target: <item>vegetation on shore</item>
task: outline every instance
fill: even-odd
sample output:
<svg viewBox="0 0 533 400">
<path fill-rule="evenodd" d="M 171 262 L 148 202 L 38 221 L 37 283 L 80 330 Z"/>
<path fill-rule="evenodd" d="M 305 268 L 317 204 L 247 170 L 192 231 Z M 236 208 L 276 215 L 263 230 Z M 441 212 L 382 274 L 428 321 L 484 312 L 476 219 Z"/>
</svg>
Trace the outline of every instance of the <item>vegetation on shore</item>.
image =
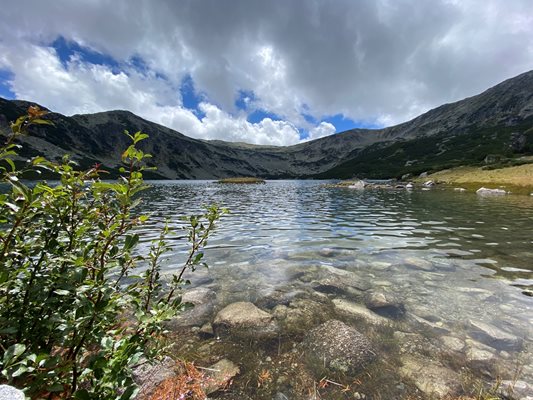
<svg viewBox="0 0 533 400">
<path fill-rule="evenodd" d="M 184 265 L 167 281 L 161 278 L 160 269 L 170 248 L 167 237 L 172 233 L 168 226 L 163 226 L 159 236 L 145 252 L 136 248 L 140 239 L 135 230 L 149 219 L 133 211 L 140 201 L 139 194 L 148 187 L 143 180 L 144 162 L 151 156 L 138 149 L 137 144 L 149 136 L 140 132 L 128 136 L 132 143 L 122 154 L 121 176 L 116 182 L 102 181 L 105 173 L 98 164 L 82 172 L 66 156 L 59 164 L 38 156 L 30 159 L 22 169 L 14 163 L 19 147 L 16 142 L 21 135 L 27 134 L 29 126 L 48 124 L 45 112 L 31 106 L 27 114 L 11 124 L 12 134 L 0 151 L 0 182 L 6 187 L 0 195 L 0 347 L 3 353 L 0 363 L 0 380 L 24 389 L 26 395 L 32 398 L 63 399 L 132 399 L 138 391 L 131 370 L 141 359 L 152 360 L 162 355 L 164 331 L 162 322 L 175 316 L 184 306 L 181 302 L 181 287 L 186 283 L 184 273 L 203 265 L 203 248 L 223 210 L 216 205 L 209 207 L 205 213 L 186 218 L 187 236 L 190 246 Z M 41 180 L 28 186 L 19 178 L 29 171 L 37 172 L 44 169 L 59 175 L 59 182 L 53 185 Z"/>
<path fill-rule="evenodd" d="M 258 184 L 265 183 L 264 179 L 253 177 L 236 177 L 234 178 L 227 178 L 221 179 L 217 182 L 219 183 L 226 184 Z"/>
<path fill-rule="evenodd" d="M 432 174 L 425 178 L 418 178 L 419 181 L 431 179 L 446 184 L 468 188 L 476 189 L 482 186 L 493 188 L 504 187 L 514 193 L 528 193 L 533 192 L 533 163 L 497 169 L 485 169 L 478 167 L 470 167 L 466 166 L 440 171 Z"/>
</svg>

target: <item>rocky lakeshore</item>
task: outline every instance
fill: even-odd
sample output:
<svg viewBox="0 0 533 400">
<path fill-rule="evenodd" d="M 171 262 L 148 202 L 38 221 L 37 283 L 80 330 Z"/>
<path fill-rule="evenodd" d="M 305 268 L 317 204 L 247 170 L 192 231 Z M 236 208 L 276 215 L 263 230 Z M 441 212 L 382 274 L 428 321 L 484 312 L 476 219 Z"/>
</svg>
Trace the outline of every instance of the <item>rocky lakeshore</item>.
<svg viewBox="0 0 533 400">
<path fill-rule="evenodd" d="M 288 284 L 269 288 L 260 283 L 265 279 L 237 265 L 247 277 L 248 286 L 239 292 L 231 281 L 216 281 L 186 291 L 182 300 L 195 306 L 168 323 L 169 336 L 173 344 L 172 351 L 163 364 L 149 367 L 139 381 L 143 386 L 141 398 L 147 398 L 157 385 L 174 373 L 172 356 L 192 361 L 206 374 L 208 398 L 219 399 L 448 399 L 471 395 L 481 388 L 503 399 L 531 399 L 533 395 L 533 368 L 527 360 L 528 336 L 517 330 L 494 325 L 490 319 L 490 313 L 479 313 L 479 318 L 463 320 L 454 315 L 442 315 L 437 304 L 442 300 L 432 287 L 445 278 L 445 269 L 461 269 L 460 263 L 447 266 L 412 256 L 406 257 L 397 265 L 387 261 L 375 262 L 371 269 L 361 268 L 363 261 L 342 264 L 352 255 L 342 250 L 325 248 L 316 258 L 339 260 L 338 265 L 293 266 L 286 272 L 292 276 Z M 457 303 L 481 303 L 495 294 L 487 290 L 464 286 L 457 288 Z M 424 296 L 413 296 L 402 282 L 411 273 L 425 275 L 427 283 Z M 397 275 L 395 284 L 380 279 L 393 271 Z M 521 325 L 515 321 L 509 321 L 509 327 Z M 288 254 L 284 257 L 290 260 L 293 255 Z"/>
</svg>

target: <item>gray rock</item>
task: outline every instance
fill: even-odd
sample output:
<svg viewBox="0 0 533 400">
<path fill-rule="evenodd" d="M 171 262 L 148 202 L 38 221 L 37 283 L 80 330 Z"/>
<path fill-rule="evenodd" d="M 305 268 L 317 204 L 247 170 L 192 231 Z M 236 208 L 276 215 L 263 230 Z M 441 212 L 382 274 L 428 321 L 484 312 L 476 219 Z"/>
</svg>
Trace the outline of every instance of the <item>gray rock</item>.
<svg viewBox="0 0 533 400">
<path fill-rule="evenodd" d="M 345 275 L 337 274 L 332 274 L 320 280 L 313 282 L 313 289 L 321 293 L 341 295 L 354 296 L 359 296 L 363 292 L 370 289 L 371 285 L 367 282 L 357 277 L 350 273 L 346 273 Z"/>
<path fill-rule="evenodd" d="M 213 328 L 217 335 L 225 335 L 230 334 L 237 337 L 247 337 L 260 339 L 273 338 L 278 335 L 279 328 L 273 319 L 272 315 L 260 309 L 250 302 L 236 302 L 227 306 L 217 314 L 213 323 Z"/>
<path fill-rule="evenodd" d="M 333 305 L 329 299 L 326 298 L 320 301 L 308 299 L 297 299 L 292 301 L 288 306 L 280 305 L 274 308 L 273 315 L 279 323 L 283 333 L 292 335 L 306 332 L 313 327 L 325 321 L 333 310 Z"/>
<path fill-rule="evenodd" d="M 469 320 L 470 332 L 471 337 L 487 345 L 499 350 L 520 350 L 522 346 L 522 340 L 516 336 L 510 333 L 484 322 L 473 320 Z"/>
<path fill-rule="evenodd" d="M 384 317 L 375 313 L 368 309 L 363 305 L 357 304 L 344 299 L 334 299 L 333 303 L 338 314 L 345 316 L 359 318 L 371 325 L 390 325 L 391 321 Z"/>
<path fill-rule="evenodd" d="M 426 271 L 433 271 L 434 267 L 433 263 L 429 261 L 422 258 L 416 257 L 408 257 L 404 259 L 405 266 L 409 268 L 418 269 Z"/>
<path fill-rule="evenodd" d="M 406 355 L 402 357 L 402 366 L 400 370 L 401 375 L 413 381 L 419 390 L 429 397 L 445 398 L 447 396 L 452 395 L 459 390 L 460 376 L 455 372 L 426 357 L 423 358 L 410 355 Z"/>
<path fill-rule="evenodd" d="M 423 172 L 418 176 L 421 178 L 426 178 L 428 176 L 428 172 Z"/>
<path fill-rule="evenodd" d="M 465 346 L 465 342 L 457 337 L 449 336 L 446 335 L 441 337 L 441 340 L 444 346 L 448 349 L 455 352 L 459 352 L 463 350 Z"/>
<path fill-rule="evenodd" d="M 483 187 L 480 187 L 476 192 L 476 194 L 481 195 L 506 195 L 507 193 L 505 190 L 501 189 L 491 189 Z"/>
<path fill-rule="evenodd" d="M 337 320 L 329 320 L 309 332 L 305 337 L 302 346 L 305 351 L 306 361 L 311 369 L 315 372 L 316 376 L 323 376 L 324 373 L 334 373 L 345 375 L 354 375 L 360 372 L 370 363 L 376 359 L 376 353 L 372 345 L 368 339 L 355 329 Z"/>
<path fill-rule="evenodd" d="M 148 397 L 157 387 L 163 381 L 177 375 L 175 370 L 176 366 L 176 362 L 169 357 L 165 357 L 162 361 L 151 364 L 152 363 L 144 362 L 133 369 L 133 378 L 135 382 L 139 387 L 139 391 L 138 398 Z"/>
<path fill-rule="evenodd" d="M 519 380 L 515 381 L 509 380 L 503 380 L 500 384 L 500 392 L 504 395 L 510 396 L 517 399 L 522 400 L 522 399 L 527 400 L 533 399 L 533 386 L 525 381 Z"/>
<path fill-rule="evenodd" d="M 200 328 L 199 332 L 202 336 L 209 337 L 213 336 L 214 335 L 214 331 L 212 326 L 211 323 L 206 323 Z"/>
<path fill-rule="evenodd" d="M 222 389 L 224 389 L 231 383 L 232 379 L 240 373 L 239 367 L 231 361 L 227 359 L 222 359 L 215 364 L 209 367 L 207 375 L 207 385 L 204 392 L 208 395 Z"/>
<path fill-rule="evenodd" d="M 0 384 L 0 400 L 23 400 L 26 398 L 25 397 L 24 393 L 20 390 L 9 385 L 2 384 L 1 386 Z"/>
<path fill-rule="evenodd" d="M 206 288 L 195 288 L 185 292 L 182 297 L 182 303 L 187 303 L 193 306 L 192 307 L 184 311 L 178 316 L 170 321 L 165 324 L 171 330 L 180 327 L 197 326 L 201 326 L 209 321 L 214 311 L 214 302 L 216 295 L 213 290 Z"/>
<path fill-rule="evenodd" d="M 429 180 L 425 182 L 424 182 L 423 186 L 427 188 L 435 186 L 435 182 L 433 180 Z"/>
<path fill-rule="evenodd" d="M 402 302 L 391 293 L 381 292 L 370 292 L 365 298 L 365 304 L 367 308 L 378 314 L 386 317 L 395 319 L 402 317 L 405 313 L 405 307 Z"/>
</svg>

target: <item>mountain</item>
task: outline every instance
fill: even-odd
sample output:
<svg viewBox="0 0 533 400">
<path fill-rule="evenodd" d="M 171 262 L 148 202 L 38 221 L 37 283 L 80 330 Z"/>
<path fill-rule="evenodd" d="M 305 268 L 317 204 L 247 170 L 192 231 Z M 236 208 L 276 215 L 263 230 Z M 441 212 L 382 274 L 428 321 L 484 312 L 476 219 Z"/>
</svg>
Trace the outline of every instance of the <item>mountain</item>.
<svg viewBox="0 0 533 400">
<path fill-rule="evenodd" d="M 457 165 L 481 163 L 488 154 L 500 155 L 504 157 L 533 152 L 533 70 L 503 82 L 476 96 L 441 106 L 405 123 L 378 130 L 357 129 L 288 147 L 265 146 L 193 139 L 166 127 L 143 119 L 128 111 L 111 111 L 92 114 L 66 116 L 53 112 L 48 115 L 55 126 L 35 127 L 29 136 L 24 138 L 21 156 L 27 158 L 41 153 L 51 159 L 58 159 L 67 152 L 84 167 L 100 161 L 113 171 L 118 166 L 121 152 L 128 144 L 127 137 L 121 132 L 141 130 L 151 136 L 143 144 L 143 150 L 154 155 L 153 164 L 158 169 L 148 177 L 170 179 L 210 179 L 235 176 L 254 176 L 267 178 L 349 178 L 353 176 L 383 178 L 446 168 Z M 31 102 L 0 99 L 0 133 L 5 136 L 9 131 L 9 122 L 24 114 Z"/>
</svg>

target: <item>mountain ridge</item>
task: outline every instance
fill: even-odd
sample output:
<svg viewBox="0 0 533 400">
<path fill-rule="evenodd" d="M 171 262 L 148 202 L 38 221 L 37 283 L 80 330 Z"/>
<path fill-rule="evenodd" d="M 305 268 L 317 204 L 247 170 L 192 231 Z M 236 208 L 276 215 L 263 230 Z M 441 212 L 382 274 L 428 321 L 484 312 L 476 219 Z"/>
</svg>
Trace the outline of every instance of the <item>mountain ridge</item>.
<svg viewBox="0 0 533 400">
<path fill-rule="evenodd" d="M 122 132 L 142 130 L 151 136 L 144 146 L 146 150 L 154 155 L 154 165 L 159 169 L 152 177 L 167 179 L 212 179 L 235 176 L 255 176 L 263 178 L 344 178 L 353 176 L 388 177 L 417 172 L 424 169 L 432 169 L 448 162 L 453 165 L 478 163 L 488 153 L 507 154 L 512 141 L 511 134 L 525 135 L 525 144 L 518 152 L 529 151 L 531 140 L 528 130 L 533 124 L 533 71 L 529 71 L 494 86 L 477 95 L 452 103 L 444 104 L 401 124 L 381 129 L 354 129 L 290 146 L 270 146 L 195 139 L 124 110 L 115 110 L 89 114 L 77 114 L 69 117 L 53 112 L 49 114 L 55 127 L 38 127 L 24 140 L 26 157 L 41 153 L 50 158 L 56 159 L 65 153 L 70 153 L 83 167 L 95 162 L 102 162 L 112 169 L 118 167 L 121 151 L 129 144 Z M 5 135 L 9 130 L 8 123 L 26 111 L 27 106 L 35 103 L 22 100 L 7 100 L 0 97 L 0 131 Z M 420 160 L 419 146 L 427 146 L 428 157 L 440 160 L 438 164 Z M 465 156 L 457 155 L 457 148 L 463 149 Z M 386 160 L 389 164 L 380 167 Z"/>
</svg>

